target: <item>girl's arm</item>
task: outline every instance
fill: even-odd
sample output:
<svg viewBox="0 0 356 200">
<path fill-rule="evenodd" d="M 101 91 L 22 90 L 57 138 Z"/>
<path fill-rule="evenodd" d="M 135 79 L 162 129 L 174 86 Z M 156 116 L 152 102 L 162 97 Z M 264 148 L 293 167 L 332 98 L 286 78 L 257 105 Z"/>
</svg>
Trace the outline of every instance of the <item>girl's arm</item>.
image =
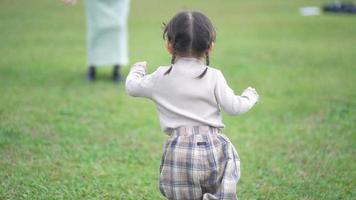
<svg viewBox="0 0 356 200">
<path fill-rule="evenodd" d="M 254 106 L 257 102 L 259 98 L 259 96 L 254 88 L 249 87 L 246 89 L 244 91 L 240 96 L 235 95 L 233 91 L 228 85 L 222 73 L 219 71 L 217 78 L 215 90 L 215 95 L 218 103 L 223 109 L 223 110 L 229 114 L 234 115 L 241 114 L 246 112 Z"/>
<path fill-rule="evenodd" d="M 154 73 L 147 75 L 146 74 L 146 67 L 147 63 L 145 62 L 139 62 L 135 64 L 134 64 L 131 69 L 126 79 L 126 89 L 127 93 L 131 96 L 138 97 L 144 97 L 151 98 L 154 84 Z"/>
</svg>

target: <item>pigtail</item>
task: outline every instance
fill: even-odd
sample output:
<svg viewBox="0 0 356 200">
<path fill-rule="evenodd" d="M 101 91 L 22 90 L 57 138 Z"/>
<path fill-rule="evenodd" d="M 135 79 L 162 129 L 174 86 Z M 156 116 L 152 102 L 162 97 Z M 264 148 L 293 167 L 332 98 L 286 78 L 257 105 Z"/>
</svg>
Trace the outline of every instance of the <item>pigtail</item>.
<svg viewBox="0 0 356 200">
<path fill-rule="evenodd" d="M 203 73 L 198 76 L 197 78 L 200 79 L 205 76 L 205 75 L 207 72 L 210 61 L 209 60 L 209 53 L 207 52 L 205 53 L 206 57 L 206 66 L 207 66 L 203 72 Z"/>
<path fill-rule="evenodd" d="M 210 63 L 209 58 L 209 53 L 207 52 L 205 53 L 206 57 L 206 64 L 208 67 Z"/>
<path fill-rule="evenodd" d="M 164 75 L 168 75 L 171 71 L 173 67 L 173 65 L 175 61 L 176 55 L 174 50 L 171 60 L 171 65 L 169 69 L 164 73 Z"/>
</svg>

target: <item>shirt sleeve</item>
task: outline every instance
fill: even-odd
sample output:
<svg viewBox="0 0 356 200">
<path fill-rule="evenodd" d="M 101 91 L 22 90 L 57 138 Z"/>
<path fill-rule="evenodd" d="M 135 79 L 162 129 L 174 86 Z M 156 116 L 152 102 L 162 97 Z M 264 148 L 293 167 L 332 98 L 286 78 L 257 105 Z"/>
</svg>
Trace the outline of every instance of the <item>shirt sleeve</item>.
<svg viewBox="0 0 356 200">
<path fill-rule="evenodd" d="M 126 85 L 125 83 L 126 91 L 130 96 L 137 97 L 143 97 L 152 98 L 153 89 L 155 80 L 155 75 L 157 71 L 151 74 L 146 75 L 146 63 L 144 62 L 140 62 L 133 65 L 126 79 Z"/>
<path fill-rule="evenodd" d="M 236 115 L 244 113 L 251 109 L 255 104 L 258 100 L 259 96 L 254 88 L 249 87 L 243 92 L 241 96 L 235 95 L 233 91 L 228 85 L 223 75 L 220 71 L 218 71 L 215 89 L 215 94 L 217 102 L 222 109 L 226 112 L 231 115 Z"/>
</svg>

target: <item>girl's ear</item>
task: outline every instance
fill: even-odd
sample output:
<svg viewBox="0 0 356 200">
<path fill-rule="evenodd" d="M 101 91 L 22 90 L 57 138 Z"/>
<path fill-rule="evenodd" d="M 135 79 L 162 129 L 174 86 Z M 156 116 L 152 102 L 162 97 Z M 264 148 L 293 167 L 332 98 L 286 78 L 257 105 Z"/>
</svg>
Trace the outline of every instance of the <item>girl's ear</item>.
<svg viewBox="0 0 356 200">
<path fill-rule="evenodd" d="M 215 45 L 215 44 L 216 43 L 212 42 L 209 47 L 208 52 L 211 52 L 213 49 Z"/>
<path fill-rule="evenodd" d="M 172 55 L 173 55 L 173 49 L 172 44 L 168 41 L 166 41 L 165 46 L 168 52 Z"/>
</svg>

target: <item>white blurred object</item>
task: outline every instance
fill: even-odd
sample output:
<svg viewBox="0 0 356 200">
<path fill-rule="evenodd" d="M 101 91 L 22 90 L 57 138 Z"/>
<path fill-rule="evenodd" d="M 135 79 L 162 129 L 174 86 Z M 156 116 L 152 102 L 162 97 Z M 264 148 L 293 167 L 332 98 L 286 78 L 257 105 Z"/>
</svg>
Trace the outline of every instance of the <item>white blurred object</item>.
<svg viewBox="0 0 356 200">
<path fill-rule="evenodd" d="M 299 9 L 301 10 L 299 10 L 301 15 L 304 16 L 309 16 L 320 15 L 321 11 L 322 10 L 318 7 L 314 6 L 309 6 L 311 7 L 304 7 Z"/>
<path fill-rule="evenodd" d="M 75 5 L 77 2 L 77 0 L 62 0 L 65 4 L 70 5 Z"/>
</svg>

